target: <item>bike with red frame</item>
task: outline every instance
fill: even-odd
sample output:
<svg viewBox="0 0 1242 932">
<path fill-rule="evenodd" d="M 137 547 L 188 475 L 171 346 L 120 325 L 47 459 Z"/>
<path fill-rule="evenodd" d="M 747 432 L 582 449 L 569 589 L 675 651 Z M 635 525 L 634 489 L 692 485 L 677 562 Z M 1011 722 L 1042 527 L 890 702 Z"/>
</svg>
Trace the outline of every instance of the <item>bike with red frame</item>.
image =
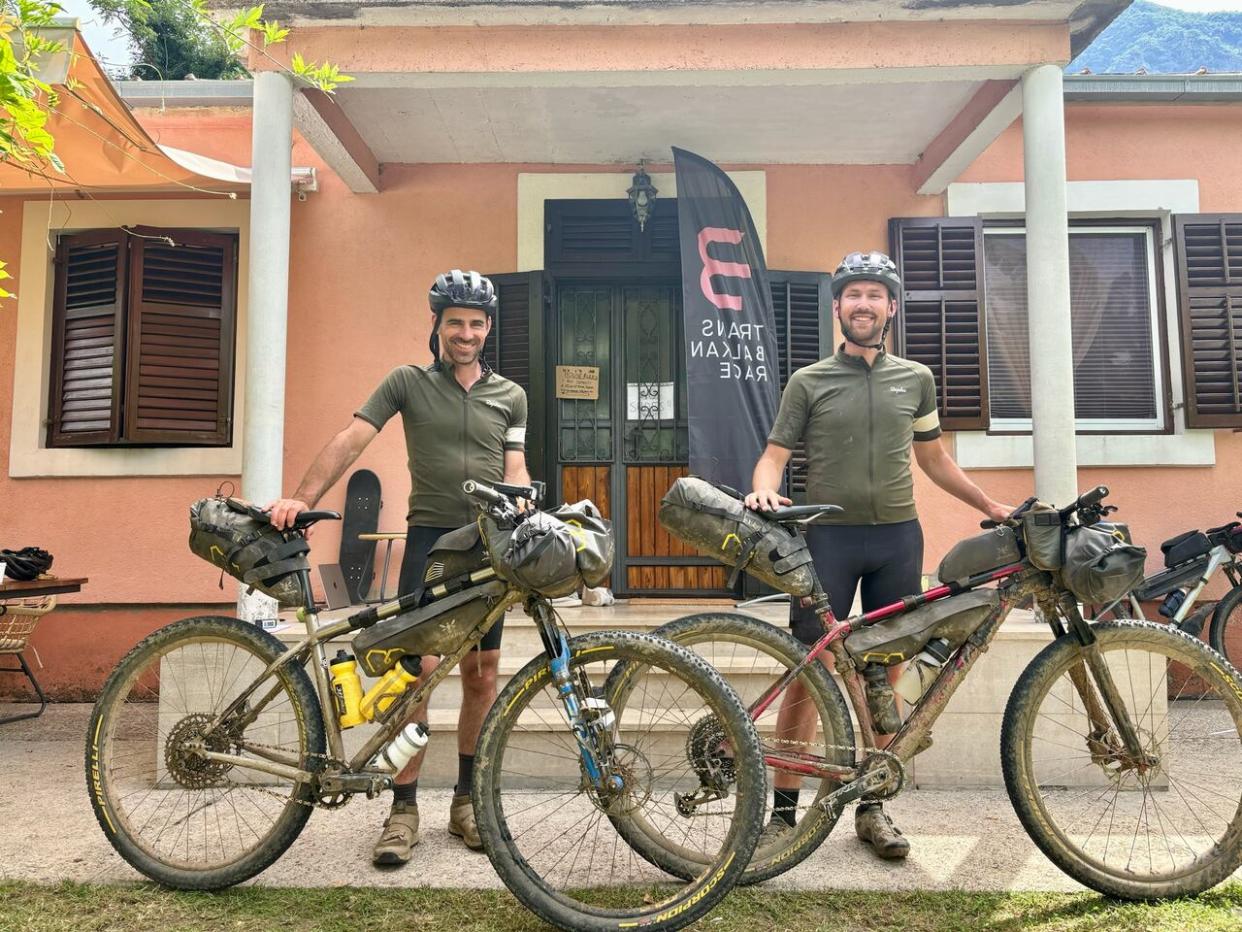
<svg viewBox="0 0 1242 932">
<path fill-rule="evenodd" d="M 941 573 L 949 582 L 872 612 L 837 620 L 816 577 L 811 595 L 825 634 L 809 649 L 775 626 L 738 612 L 714 612 L 684 617 L 659 629 L 658 634 L 698 652 L 720 669 L 746 702 L 760 733 L 771 786 L 803 782 L 794 825 L 760 841 L 742 883 L 771 879 L 802 861 L 824 841 L 848 803 L 890 799 L 902 790 L 910 760 L 930 745 L 932 727 L 1014 607 L 1033 603 L 1051 626 L 1053 638 L 1016 680 L 1005 710 L 1000 743 L 1004 781 L 1014 808 L 1029 836 L 1054 863 L 1077 881 L 1110 896 L 1143 900 L 1198 893 L 1222 881 L 1242 865 L 1242 676 L 1205 644 L 1169 627 L 1135 620 L 1085 621 L 1078 602 L 1092 600 L 1067 588 L 1070 568 L 1041 569 L 1040 551 L 1065 554 L 1066 542 L 1088 533 L 1127 539 L 1124 526 L 1103 523 L 1105 488 L 1099 486 L 1060 511 L 1029 500 L 1004 522 L 982 522 L 988 533 L 962 542 L 950 552 L 980 563 L 996 562 L 966 576 Z M 904 721 L 886 748 L 877 747 L 864 673 L 870 665 L 904 662 L 917 655 L 914 694 Z M 711 555 L 740 569 L 759 551 L 771 547 L 769 565 L 792 567 L 800 559 L 795 547 L 761 537 L 762 528 L 743 546 L 724 545 Z M 794 526 L 836 509 L 809 504 L 761 514 L 767 525 L 795 537 Z M 802 700 L 815 706 L 815 729 L 796 733 L 780 710 Z M 660 866 L 676 866 L 657 838 L 633 847 Z M 862 748 L 856 748 L 850 712 L 830 669 L 840 677 L 859 726 Z M 1032 540 L 1037 525 L 1061 537 L 1059 546 Z M 708 553 L 702 535 L 692 541 L 666 520 L 669 530 Z M 755 512 L 733 515 L 753 528 Z M 940 651 L 927 660 L 929 643 Z M 1096 569 L 1108 572 L 1107 556 Z"/>
</svg>

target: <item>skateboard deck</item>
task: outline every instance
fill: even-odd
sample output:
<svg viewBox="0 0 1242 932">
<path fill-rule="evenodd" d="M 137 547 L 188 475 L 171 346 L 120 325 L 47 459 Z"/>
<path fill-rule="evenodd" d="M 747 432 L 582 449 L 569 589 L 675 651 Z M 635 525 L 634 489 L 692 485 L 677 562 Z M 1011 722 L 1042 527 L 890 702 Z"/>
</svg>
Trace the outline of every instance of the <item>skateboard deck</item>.
<svg viewBox="0 0 1242 932">
<path fill-rule="evenodd" d="M 350 476 L 343 519 L 339 561 L 350 597 L 356 605 L 366 600 L 374 579 L 375 541 L 362 541 L 357 538 L 360 533 L 376 533 L 381 505 L 381 486 L 377 475 L 369 469 L 359 469 Z"/>
</svg>

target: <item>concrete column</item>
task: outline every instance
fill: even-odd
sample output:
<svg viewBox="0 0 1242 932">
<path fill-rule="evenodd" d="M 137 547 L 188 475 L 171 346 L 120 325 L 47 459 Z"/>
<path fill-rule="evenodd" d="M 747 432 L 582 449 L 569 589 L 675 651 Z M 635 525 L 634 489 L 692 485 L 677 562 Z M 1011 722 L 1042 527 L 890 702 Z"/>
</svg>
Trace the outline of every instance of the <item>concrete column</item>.
<svg viewBox="0 0 1242 932">
<path fill-rule="evenodd" d="M 283 446 L 291 195 L 291 158 L 293 107 L 293 84 L 283 72 L 259 71 L 254 77 L 247 337 L 247 360 L 243 438 L 242 496 L 261 506 L 281 496 L 283 481 Z M 243 585 L 238 607 L 240 616 L 250 620 L 276 616 L 276 601 L 259 593 L 246 597 Z"/>
<path fill-rule="evenodd" d="M 1063 506 L 1077 495 L 1077 467 L 1075 443 L 1073 374 L 1062 71 L 1057 65 L 1041 65 L 1026 72 L 1022 80 L 1027 283 L 1035 484 L 1035 491 L 1041 500 Z"/>
</svg>

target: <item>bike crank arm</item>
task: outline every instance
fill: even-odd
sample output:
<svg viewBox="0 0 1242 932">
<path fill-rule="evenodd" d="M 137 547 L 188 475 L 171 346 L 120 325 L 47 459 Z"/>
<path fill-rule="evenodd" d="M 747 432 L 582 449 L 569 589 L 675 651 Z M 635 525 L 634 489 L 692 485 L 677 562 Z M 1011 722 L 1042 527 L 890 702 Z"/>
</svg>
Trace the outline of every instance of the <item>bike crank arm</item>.
<svg viewBox="0 0 1242 932">
<path fill-rule="evenodd" d="M 896 777 L 886 763 L 866 773 L 853 782 L 839 788 L 815 803 L 814 807 L 828 814 L 834 819 L 839 818 L 845 806 L 866 796 L 883 792 Z"/>
<path fill-rule="evenodd" d="M 693 816 L 698 807 L 702 804 L 727 798 L 728 794 L 727 789 L 707 786 L 702 786 L 697 792 L 688 794 L 677 793 L 673 794 L 676 809 L 680 815 L 687 818 Z"/>
</svg>

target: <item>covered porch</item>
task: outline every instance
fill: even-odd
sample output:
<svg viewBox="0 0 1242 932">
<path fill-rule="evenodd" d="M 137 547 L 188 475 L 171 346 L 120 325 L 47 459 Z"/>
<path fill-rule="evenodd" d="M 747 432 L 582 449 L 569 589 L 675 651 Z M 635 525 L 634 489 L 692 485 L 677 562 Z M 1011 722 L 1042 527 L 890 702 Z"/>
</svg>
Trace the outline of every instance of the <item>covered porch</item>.
<svg viewBox="0 0 1242 932">
<path fill-rule="evenodd" d="M 889 217 L 941 214 L 947 186 L 1019 115 L 1023 116 L 1028 283 L 1032 343 L 1044 349 L 1031 360 L 1036 490 L 1045 500 L 1067 501 L 1076 491 L 1070 328 L 1062 67 L 1127 4 L 1047 1 L 1019 4 L 968 3 L 893 11 L 883 3 L 655 4 L 616 2 L 576 6 L 430 3 L 396 8 L 377 3 L 302 3 L 275 10 L 295 28 L 290 45 L 308 60 L 333 62 L 356 79 L 330 96 L 298 87 L 270 61 L 255 55 L 249 357 L 265 362 L 248 372 L 242 492 L 255 501 L 275 498 L 287 480 L 282 456 L 290 223 L 287 178 L 291 135 L 295 127 L 355 196 L 382 204 L 393 183 L 453 166 L 518 165 L 514 187 L 472 192 L 467 184 L 441 193 L 470 205 L 463 213 L 514 224 L 509 266 L 479 270 L 498 275 L 503 308 L 490 359 L 528 391 L 531 415 L 527 455 L 533 472 L 564 498 L 592 497 L 612 515 L 621 544 L 614 588 L 627 594 L 724 594 L 724 574 L 670 542 L 653 520 L 659 496 L 687 462 L 680 353 L 680 287 L 674 177 L 667 169 L 671 144 L 691 149 L 727 167 L 746 198 L 768 257 L 783 351 L 782 375 L 817 359 L 834 344 L 826 271 L 850 248 L 884 248 Z M 603 372 L 599 399 L 586 402 L 557 397 L 555 366 L 589 364 Z M 642 159 L 650 163 L 658 210 L 644 231 L 631 219 L 624 192 Z M 976 265 L 954 245 L 936 243 L 930 273 L 958 281 Z M 804 165 L 839 170 L 843 185 L 798 193 L 786 187 Z M 797 218 L 832 212 L 840 232 L 807 250 Z"/>
</svg>

